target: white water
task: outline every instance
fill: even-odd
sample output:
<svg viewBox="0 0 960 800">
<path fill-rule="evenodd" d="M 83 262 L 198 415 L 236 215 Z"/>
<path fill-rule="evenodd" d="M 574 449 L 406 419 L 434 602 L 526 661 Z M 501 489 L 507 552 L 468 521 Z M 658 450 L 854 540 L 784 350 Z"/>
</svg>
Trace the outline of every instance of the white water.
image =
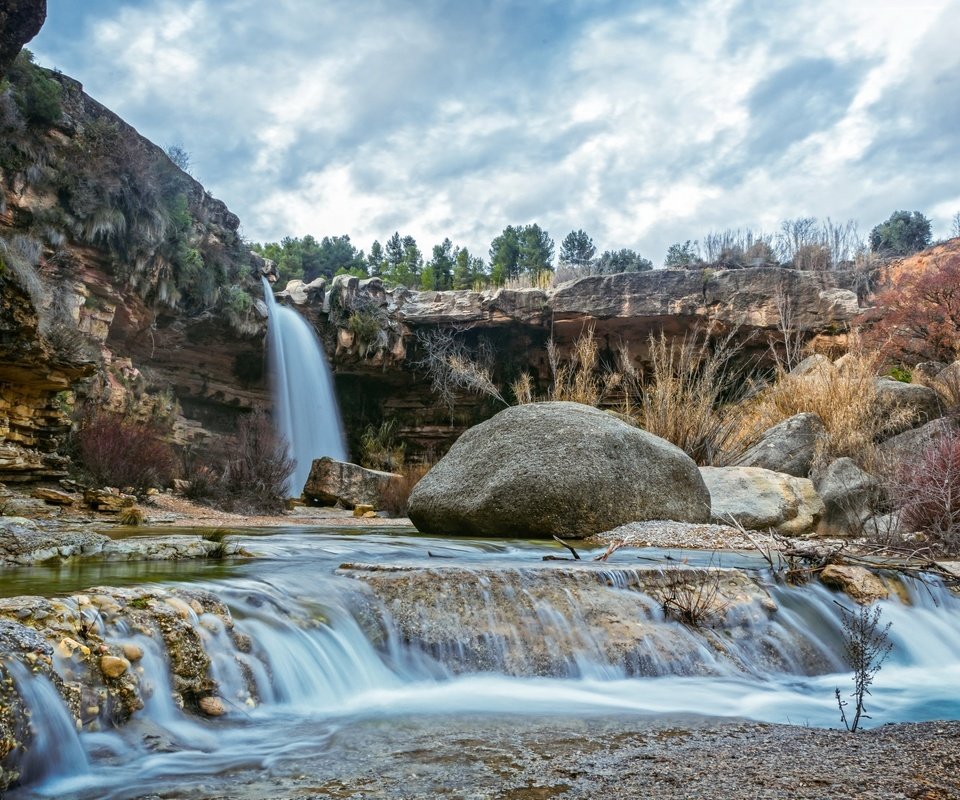
<svg viewBox="0 0 960 800">
<path fill-rule="evenodd" d="M 833 690 L 851 691 L 852 678 L 838 657 L 842 634 L 834 594 L 818 585 L 770 588 L 780 610 L 758 616 L 731 636 L 689 630 L 662 617 L 650 597 L 638 596 L 661 647 L 643 649 L 644 659 L 607 659 L 603 635 L 575 616 L 580 604 L 577 593 L 549 602 L 539 595 L 536 581 L 565 566 L 537 564 L 547 546 L 398 537 L 284 533 L 264 539 L 246 538 L 243 545 L 268 557 L 243 565 L 233 577 L 200 583 L 228 604 L 238 630 L 252 639 L 250 652 L 239 652 L 216 618 L 206 615 L 190 619 L 204 641 L 229 714 L 212 722 L 183 713 L 170 701 L 170 684 L 161 648 L 150 638 L 136 639 L 146 652 L 142 665 L 155 690 L 145 709 L 122 729 L 81 736 L 98 780 L 94 789 L 85 758 L 60 757 L 56 770 L 37 774 L 30 787 L 10 796 L 134 797 L 146 787 L 186 790 L 211 776 L 238 769 L 299 771 L 312 759 L 322 759 L 339 733 L 348 737 L 374 721 L 398 724 L 439 714 L 450 733 L 463 732 L 460 721 L 469 713 L 520 719 L 537 715 L 632 715 L 640 725 L 646 715 L 700 714 L 829 727 L 840 725 Z M 363 582 L 335 572 L 347 560 L 432 569 L 440 597 L 453 597 L 443 584 L 445 566 L 458 569 L 460 589 L 485 610 L 504 665 L 524 660 L 534 639 L 576 644 L 580 654 L 573 663 L 558 657 L 539 677 L 509 675 L 502 668 L 464 669 L 464 654 L 404 639 L 392 606 L 375 598 Z M 960 717 L 960 601 L 940 586 L 911 585 L 910 605 L 893 599 L 882 603 L 883 618 L 892 622 L 893 655 L 878 675 L 868 706 L 872 724 Z M 598 568 L 592 595 L 621 603 L 624 595 L 641 595 L 628 581 L 637 562 L 621 550 L 606 569 Z M 536 618 L 515 620 L 491 600 L 490 570 L 503 575 L 517 598 L 527 592 L 540 604 Z M 49 742 L 66 737 L 68 751 L 77 735 L 63 729 L 69 718 L 48 695 L 27 700 L 46 710 L 38 719 L 51 720 Z M 130 630 L 104 630 L 108 641 L 130 641 Z M 250 703 L 243 671 L 251 677 L 260 703 Z M 478 580 L 463 580 L 462 568 L 475 571 Z M 425 559 L 427 550 L 446 559 Z M 665 643 L 677 645 L 674 658 Z"/>
<path fill-rule="evenodd" d="M 265 276 L 262 280 L 269 315 L 268 328 L 268 349 L 275 424 L 287 443 L 290 455 L 296 465 L 288 486 L 290 496 L 299 496 L 308 477 L 313 460 L 325 456 L 341 461 L 347 460 L 347 452 L 341 419 L 330 369 L 315 331 L 296 311 L 278 304 Z"/>
</svg>

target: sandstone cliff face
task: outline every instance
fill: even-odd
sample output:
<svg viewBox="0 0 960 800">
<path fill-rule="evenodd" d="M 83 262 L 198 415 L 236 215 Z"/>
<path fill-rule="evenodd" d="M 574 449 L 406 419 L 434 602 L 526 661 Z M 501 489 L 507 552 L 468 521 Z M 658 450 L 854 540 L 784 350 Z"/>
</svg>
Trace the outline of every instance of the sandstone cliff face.
<svg viewBox="0 0 960 800">
<path fill-rule="evenodd" d="M 239 219 L 170 161 L 166 154 L 86 94 L 75 80 L 20 62 L 10 76 L 32 69 L 37 80 L 57 83 L 60 115 L 51 123 L 40 123 L 13 86 L 0 96 L 0 480 L 31 480 L 64 475 L 67 464 L 61 453 L 76 405 L 84 402 L 170 423 L 180 443 L 233 429 L 235 414 L 269 402 L 262 371 L 264 320 L 258 277 L 263 262 L 249 252 L 238 233 Z"/>
<path fill-rule="evenodd" d="M 667 270 L 588 277 L 547 289 L 427 292 L 385 288 L 379 279 L 360 280 L 342 275 L 329 283 L 320 279 L 308 285 L 293 280 L 277 298 L 297 308 L 317 326 L 331 355 L 353 453 L 365 426 L 396 418 L 399 437 L 416 451 L 442 453 L 466 427 L 486 419 L 503 406 L 476 394 L 459 393 L 453 410 L 436 398 L 423 365 L 425 338 L 450 330 L 469 352 L 487 356 L 495 381 L 504 387 L 524 372 L 533 378 L 535 393 L 544 394 L 551 379 L 546 345 L 552 337 L 562 358 L 585 329 L 592 326 L 602 346 L 602 358 L 612 363 L 620 344 L 628 345 L 637 367 L 643 368 L 651 333 L 680 339 L 698 327 L 722 335 L 734 330 L 750 355 L 762 355 L 779 336 L 782 317 L 806 338 L 841 336 L 861 310 L 859 298 L 865 287 L 862 273 L 819 273 L 767 268 L 735 270 Z"/>
</svg>

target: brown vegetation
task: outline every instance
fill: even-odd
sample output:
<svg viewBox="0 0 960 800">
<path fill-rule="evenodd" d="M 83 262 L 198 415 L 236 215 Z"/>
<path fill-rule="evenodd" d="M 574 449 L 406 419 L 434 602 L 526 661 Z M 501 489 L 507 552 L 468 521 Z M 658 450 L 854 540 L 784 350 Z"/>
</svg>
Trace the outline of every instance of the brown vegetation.
<svg viewBox="0 0 960 800">
<path fill-rule="evenodd" d="M 796 414 L 811 412 L 820 416 L 826 430 L 826 437 L 819 443 L 815 463 L 823 465 L 836 458 L 848 456 L 864 468 L 870 470 L 879 467 L 875 443 L 903 427 L 903 422 L 912 415 L 908 409 L 891 409 L 880 403 L 876 383 L 881 356 L 868 352 L 854 339 L 854 346 L 838 365 L 826 362 L 803 374 L 790 373 L 780 370 L 774 381 L 744 408 L 743 425 L 750 434 L 757 430 L 765 430 Z"/>
<path fill-rule="evenodd" d="M 399 470 L 402 480 L 389 483 L 381 496 L 382 510 L 386 511 L 392 516 L 405 516 L 407 512 L 407 505 L 409 497 L 415 486 L 427 473 L 432 465 L 425 463 L 421 464 L 405 464 Z"/>
<path fill-rule="evenodd" d="M 903 524 L 909 529 L 924 533 L 934 550 L 949 554 L 960 552 L 960 433 L 953 433 L 932 443 L 917 461 L 900 465 L 893 487 L 895 499 L 900 507 Z"/>
<path fill-rule="evenodd" d="M 901 273 L 894 281 L 892 286 L 878 295 L 875 302 L 880 312 L 879 318 L 871 328 L 870 341 L 884 352 L 886 356 L 912 364 L 925 360 L 952 362 L 960 353 L 960 253 L 950 252 L 933 258 L 928 268 Z"/>
<path fill-rule="evenodd" d="M 171 446 L 164 440 L 162 431 L 152 424 L 133 420 L 123 415 L 106 411 L 93 411 L 81 419 L 76 435 L 76 446 L 83 468 L 95 482 L 102 486 L 132 487 L 140 493 L 148 488 L 168 485 L 173 477 L 174 455 Z"/>
</svg>

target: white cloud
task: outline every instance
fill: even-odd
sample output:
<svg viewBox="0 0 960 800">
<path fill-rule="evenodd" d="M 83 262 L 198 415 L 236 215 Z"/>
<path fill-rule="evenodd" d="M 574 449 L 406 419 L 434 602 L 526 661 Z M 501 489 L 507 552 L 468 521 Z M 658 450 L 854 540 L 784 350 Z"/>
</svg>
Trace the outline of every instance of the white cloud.
<svg viewBox="0 0 960 800">
<path fill-rule="evenodd" d="M 47 27 L 35 45 L 41 59 L 81 79 L 91 93 L 162 145 L 179 142 L 190 152 L 197 175 L 241 217 L 247 234 L 262 241 L 289 235 L 350 233 L 359 247 L 398 231 L 415 235 L 424 251 L 447 236 L 485 255 L 490 240 L 507 224 L 539 221 L 559 241 L 572 227 L 588 230 L 601 248 L 634 247 L 658 262 L 669 244 L 721 227 L 774 226 L 779 218 L 810 214 L 860 219 L 865 229 L 900 207 L 934 209 L 939 220 L 956 197 L 955 182 L 922 180 L 902 154 L 883 148 L 892 125 L 882 105 L 911 80 L 920 82 L 950 38 L 933 35 L 956 17 L 960 0 L 904 4 L 871 0 L 774 5 L 760 0 L 703 0 L 689 3 L 467 4 L 381 0 L 261 3 L 248 0 L 147 0 L 133 4 L 90 0 L 86 26 L 58 28 L 58 7 L 75 0 L 51 0 Z M 942 124 L 934 113 L 937 86 L 926 86 L 931 101 L 895 123 L 923 133 Z M 940 142 L 946 172 L 959 162 L 954 138 Z M 807 76 L 793 96 L 775 80 L 796 81 L 795 74 Z"/>
</svg>

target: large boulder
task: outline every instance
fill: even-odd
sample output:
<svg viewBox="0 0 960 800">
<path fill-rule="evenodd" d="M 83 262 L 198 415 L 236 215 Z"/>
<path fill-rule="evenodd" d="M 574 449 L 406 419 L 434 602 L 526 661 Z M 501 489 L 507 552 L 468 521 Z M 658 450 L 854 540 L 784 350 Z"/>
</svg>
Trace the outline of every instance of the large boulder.
<svg viewBox="0 0 960 800">
<path fill-rule="evenodd" d="M 893 436 L 881 442 L 878 448 L 882 458 L 891 468 L 896 468 L 916 462 L 929 446 L 956 431 L 956 427 L 947 418 L 941 418 Z"/>
<path fill-rule="evenodd" d="M 822 419 L 815 413 L 801 413 L 784 420 L 766 431 L 757 442 L 735 461 L 736 466 L 758 467 L 798 477 L 807 477 L 810 472 L 818 441 L 826 434 Z"/>
<path fill-rule="evenodd" d="M 408 514 L 419 530 L 430 533 L 493 536 L 586 537 L 632 521 L 659 519 L 704 523 L 709 519 L 710 496 L 693 460 L 673 444 L 594 408 L 570 402 L 548 402 L 511 407 L 467 431 L 415 487 L 408 501 Z"/>
<path fill-rule="evenodd" d="M 303 497 L 308 502 L 320 505 L 333 505 L 338 503 L 348 508 L 353 508 L 359 505 L 366 505 L 376 509 L 384 507 L 384 495 L 396 488 L 402 480 L 402 476 L 392 473 L 368 469 L 355 464 L 337 461 L 328 457 L 314 460 L 303 491 Z"/>
<path fill-rule="evenodd" d="M 700 471 L 709 490 L 712 500 L 711 518 L 713 522 L 729 524 L 733 521 L 749 530 L 772 530 L 780 534 L 794 536 L 808 534 L 815 530 L 823 512 L 823 503 L 810 480 L 755 467 L 701 467 Z"/>
<path fill-rule="evenodd" d="M 817 490 L 824 504 L 824 512 L 818 530 L 821 535 L 832 536 L 860 535 L 865 532 L 865 526 L 868 520 L 877 515 L 882 493 L 879 479 L 863 470 L 850 458 L 844 457 L 832 461 L 817 484 Z"/>
<path fill-rule="evenodd" d="M 877 401 L 879 413 L 897 419 L 898 425 L 889 433 L 899 433 L 926 423 L 942 416 L 942 409 L 940 401 L 935 391 L 929 387 L 918 384 L 907 383 L 883 377 L 876 380 Z M 900 409 L 907 409 L 910 415 L 901 421 L 893 415 L 900 413 Z"/>
</svg>

